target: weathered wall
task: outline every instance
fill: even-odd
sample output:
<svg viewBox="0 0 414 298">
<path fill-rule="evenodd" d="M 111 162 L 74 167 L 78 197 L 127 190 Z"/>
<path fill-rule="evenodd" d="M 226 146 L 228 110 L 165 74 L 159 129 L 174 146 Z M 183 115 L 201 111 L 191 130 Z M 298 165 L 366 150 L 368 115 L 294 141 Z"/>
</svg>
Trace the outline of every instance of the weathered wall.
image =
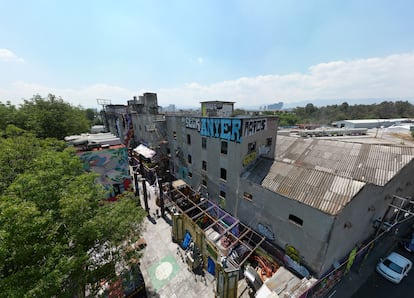
<svg viewBox="0 0 414 298">
<path fill-rule="evenodd" d="M 403 197 L 413 197 L 414 193 L 414 159 L 404 168 L 390 181 L 384 187 L 373 185 L 367 185 L 361 191 L 343 210 L 337 217 L 335 223 L 330 239 L 328 248 L 321 271 L 323 272 L 329 270 L 330 266 L 336 261 L 347 255 L 357 244 L 362 242 L 375 233 L 374 225 L 374 221 L 379 218 L 384 216 L 393 195 L 397 195 Z"/>
<path fill-rule="evenodd" d="M 334 221 L 334 217 L 294 200 L 285 197 L 265 189 L 258 185 L 254 184 L 247 180 L 242 179 L 240 185 L 238 211 L 238 217 L 246 224 L 260 233 L 267 236 L 270 241 L 283 248 L 287 245 L 293 246 L 300 254 L 305 265 L 308 265 L 311 269 L 315 271 L 320 268 L 324 257 L 331 228 Z M 304 221 L 301 226 L 290 220 L 288 215 L 293 215 Z M 252 199 L 248 200 L 242 197 L 244 192 L 248 192 L 252 195 Z"/>
<path fill-rule="evenodd" d="M 237 133 L 230 129 L 228 134 L 221 134 L 207 125 L 211 123 L 203 123 L 209 118 L 167 116 L 167 132 L 170 149 L 173 172 L 177 177 L 183 179 L 196 190 L 199 190 L 210 199 L 216 202 L 228 212 L 233 215 L 237 215 L 237 198 L 239 194 L 240 173 L 261 154 L 269 158 L 273 158 L 277 126 L 277 118 L 268 118 L 264 117 L 244 119 L 232 118 L 217 118 L 217 121 L 221 121 L 230 127 L 241 128 Z M 221 141 L 227 142 L 227 154 L 221 153 Z M 256 142 L 255 152 L 248 152 L 248 144 Z M 226 169 L 227 174 L 225 180 L 220 178 L 221 168 Z M 260 119 L 267 119 L 266 129 L 262 129 Z M 207 170 L 202 169 L 203 160 L 207 162 Z M 206 148 L 202 147 L 202 138 L 206 138 Z M 191 136 L 191 144 L 187 144 L 187 135 Z M 207 188 L 202 185 L 202 180 L 207 181 Z M 220 191 L 225 192 L 225 198 L 220 195 Z M 268 142 L 268 138 L 272 138 L 270 146 Z M 189 160 L 188 155 L 191 155 L 191 164 Z"/>
</svg>

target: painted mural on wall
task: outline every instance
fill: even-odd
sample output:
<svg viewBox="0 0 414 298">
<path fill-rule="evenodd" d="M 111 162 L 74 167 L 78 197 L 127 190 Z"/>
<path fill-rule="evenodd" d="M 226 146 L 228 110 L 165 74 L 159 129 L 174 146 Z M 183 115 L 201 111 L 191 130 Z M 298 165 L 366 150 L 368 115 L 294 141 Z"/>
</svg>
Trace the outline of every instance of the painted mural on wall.
<svg viewBox="0 0 414 298">
<path fill-rule="evenodd" d="M 267 226 L 261 223 L 259 223 L 258 226 L 258 232 L 264 236 L 268 239 L 272 241 L 276 240 L 275 239 L 274 234 L 271 229 Z"/>
<path fill-rule="evenodd" d="M 243 159 L 243 166 L 246 166 L 252 162 L 252 161 L 256 160 L 257 154 L 255 151 L 252 152 L 246 155 Z"/>
<path fill-rule="evenodd" d="M 115 149 L 110 149 L 84 152 L 80 152 L 79 155 L 84 165 L 84 169 L 99 174 L 97 178 L 96 182 L 104 186 L 110 197 L 115 194 L 120 193 L 128 189 L 131 182 L 130 180 L 127 150 L 126 148 L 117 148 Z"/>
<path fill-rule="evenodd" d="M 188 117 L 184 120 L 186 128 L 194 129 L 200 132 L 200 135 L 208 137 L 218 138 L 229 141 L 240 143 L 243 136 L 250 136 L 259 132 L 267 129 L 267 118 L 259 119 L 248 119 L 226 118 L 202 118 Z"/>
</svg>

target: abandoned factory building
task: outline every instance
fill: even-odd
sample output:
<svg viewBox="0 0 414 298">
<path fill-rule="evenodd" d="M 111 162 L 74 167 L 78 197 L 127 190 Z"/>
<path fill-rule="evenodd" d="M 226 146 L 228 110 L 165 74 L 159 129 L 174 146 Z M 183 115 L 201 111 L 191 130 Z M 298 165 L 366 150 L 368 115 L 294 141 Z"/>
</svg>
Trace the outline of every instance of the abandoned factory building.
<svg viewBox="0 0 414 298">
<path fill-rule="evenodd" d="M 277 135 L 278 118 L 269 116 L 232 116 L 234 102 L 202 102 L 202 110 L 197 114 L 161 113 L 158 108 L 156 94 L 147 93 L 129 102 L 127 106 L 106 106 L 105 111 L 109 130 L 135 146 L 143 144 L 155 151 L 161 160 L 168 159 L 169 172 L 177 179 L 182 179 L 195 190 L 216 203 L 233 216 L 280 248 L 293 247 L 300 256 L 300 261 L 318 277 L 331 270 L 334 264 L 348 255 L 352 249 L 375 233 L 374 224 L 379 218 L 390 222 L 396 219 L 396 214 L 386 212 L 393 196 L 410 197 L 414 192 L 414 147 L 399 145 L 368 144 Z"/>
</svg>

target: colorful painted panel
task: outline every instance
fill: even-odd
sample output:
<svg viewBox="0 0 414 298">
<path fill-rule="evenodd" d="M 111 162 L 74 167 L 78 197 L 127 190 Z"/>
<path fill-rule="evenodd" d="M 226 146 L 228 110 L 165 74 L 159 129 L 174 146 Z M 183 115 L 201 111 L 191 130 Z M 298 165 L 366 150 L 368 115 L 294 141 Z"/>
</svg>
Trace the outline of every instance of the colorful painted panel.
<svg viewBox="0 0 414 298">
<path fill-rule="evenodd" d="M 130 181 L 127 150 L 124 146 L 123 148 L 118 148 L 84 152 L 80 152 L 79 155 L 84 164 L 84 169 L 87 171 L 91 171 L 100 174 L 96 182 L 102 184 L 107 191 L 112 192 L 114 185 L 120 185 L 117 187 L 124 188 L 114 192 L 122 193 L 125 189 L 125 187 L 130 184 L 125 182 Z"/>
</svg>

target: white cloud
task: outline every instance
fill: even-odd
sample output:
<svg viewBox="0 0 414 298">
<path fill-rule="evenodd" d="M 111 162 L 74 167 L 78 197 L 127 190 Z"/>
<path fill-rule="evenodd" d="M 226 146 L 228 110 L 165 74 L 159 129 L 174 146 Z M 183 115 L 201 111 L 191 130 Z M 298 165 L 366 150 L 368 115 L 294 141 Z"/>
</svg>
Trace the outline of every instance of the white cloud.
<svg viewBox="0 0 414 298">
<path fill-rule="evenodd" d="M 325 99 L 353 99 L 374 98 L 383 99 L 414 98 L 414 90 L 413 86 L 414 78 L 414 52 L 383 57 L 345 61 L 334 61 L 310 66 L 307 72 L 299 73 L 264 75 L 253 77 L 242 77 L 235 80 L 223 81 L 208 85 L 204 85 L 196 82 L 173 88 L 160 88 L 149 92 L 157 92 L 159 105 L 164 106 L 171 104 L 178 106 L 189 106 L 198 107 L 200 101 L 213 100 L 236 101 L 236 107 L 251 106 L 257 106 L 282 101 L 286 103 L 306 100 Z M 135 95 L 139 95 L 148 90 L 131 90 L 126 88 L 104 84 L 96 84 L 82 88 L 75 88 L 61 89 L 25 82 L 16 82 L 5 87 L 0 87 L 0 101 L 10 100 L 16 105 L 21 98 L 29 98 L 34 94 L 46 95 L 52 93 L 76 105 L 80 104 L 85 107 L 97 107 L 96 98 L 112 99 L 112 103 L 124 104 Z"/>
<path fill-rule="evenodd" d="M 134 91 L 126 89 L 121 87 L 104 84 L 95 84 L 84 88 L 74 89 L 69 88 L 65 89 L 55 88 L 33 83 L 29 83 L 20 81 L 11 84 L 8 89 L 0 89 L 0 101 L 4 102 L 9 99 L 13 104 L 17 105 L 23 102 L 22 99 L 30 99 L 33 95 L 38 94 L 45 97 L 50 93 L 61 97 L 66 101 L 74 105 L 80 105 L 85 108 L 98 107 L 97 99 L 110 99 L 112 104 L 126 104 L 126 101 L 132 99 L 132 95 L 138 94 Z"/>
<path fill-rule="evenodd" d="M 344 98 L 348 99 L 369 98 L 387 99 L 392 98 L 414 98 L 413 84 L 414 80 L 414 53 L 405 53 L 378 58 L 360 59 L 348 61 L 335 61 L 313 65 L 304 73 L 293 73 L 282 75 L 264 75 L 253 77 L 243 77 L 235 80 L 219 82 L 209 85 L 202 85 L 198 83 L 189 83 L 180 88 L 160 89 L 158 93 L 162 105 L 171 102 L 197 106 L 199 101 L 212 100 L 225 100 L 236 101 L 237 107 L 268 104 L 280 101 L 289 102 L 317 99 L 339 99 Z"/>
<path fill-rule="evenodd" d="M 4 48 L 0 48 L 0 61 L 13 62 L 24 62 L 24 59 L 20 57 L 19 57 L 13 52 L 9 50 Z"/>
</svg>

